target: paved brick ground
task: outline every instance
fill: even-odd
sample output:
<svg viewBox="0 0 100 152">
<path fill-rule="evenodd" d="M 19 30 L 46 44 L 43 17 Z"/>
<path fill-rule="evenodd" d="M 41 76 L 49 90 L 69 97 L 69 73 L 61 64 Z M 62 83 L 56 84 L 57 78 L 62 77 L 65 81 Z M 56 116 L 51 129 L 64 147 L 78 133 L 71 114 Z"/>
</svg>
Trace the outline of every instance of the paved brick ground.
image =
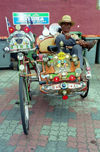
<svg viewBox="0 0 100 152">
<path fill-rule="evenodd" d="M 54 98 L 46 96 L 40 93 L 38 85 L 38 81 L 32 85 L 32 92 L 33 94 L 31 102 L 33 106 L 30 109 L 30 126 L 29 135 L 24 135 L 21 123 L 20 110 L 19 106 L 14 103 L 19 100 L 18 91 L 18 72 L 15 70 L 0 70 L 0 152 L 99 152 L 100 150 L 100 64 L 96 64 L 91 66 L 92 70 L 92 78 L 90 81 L 90 88 L 89 92 L 88 97 L 82 100 L 80 96 L 72 97 L 65 101 L 60 98 Z"/>
</svg>

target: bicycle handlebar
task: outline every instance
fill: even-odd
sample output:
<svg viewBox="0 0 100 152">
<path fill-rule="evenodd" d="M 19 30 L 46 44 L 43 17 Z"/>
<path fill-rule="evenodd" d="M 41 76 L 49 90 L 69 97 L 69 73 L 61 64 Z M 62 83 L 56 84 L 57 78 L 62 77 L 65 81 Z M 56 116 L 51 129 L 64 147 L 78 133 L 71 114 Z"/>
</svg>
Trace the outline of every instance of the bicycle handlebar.
<svg viewBox="0 0 100 152">
<path fill-rule="evenodd" d="M 5 53 L 17 53 L 25 51 L 24 52 L 34 51 L 39 48 L 36 47 L 32 49 L 18 49 L 14 50 L 10 51 L 12 50 L 6 51 L 3 49 Z"/>
</svg>

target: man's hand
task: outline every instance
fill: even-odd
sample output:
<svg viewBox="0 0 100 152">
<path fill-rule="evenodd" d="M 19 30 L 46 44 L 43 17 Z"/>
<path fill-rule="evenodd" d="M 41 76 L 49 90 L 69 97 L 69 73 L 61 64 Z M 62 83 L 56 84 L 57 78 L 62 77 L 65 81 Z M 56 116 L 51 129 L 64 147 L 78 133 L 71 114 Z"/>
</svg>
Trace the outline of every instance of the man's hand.
<svg viewBox="0 0 100 152">
<path fill-rule="evenodd" d="M 98 40 L 91 41 L 93 42 L 89 41 L 87 42 L 83 40 L 78 39 L 77 41 L 76 39 L 76 44 L 77 44 L 88 49 L 88 51 L 94 46 L 97 41 Z"/>
<path fill-rule="evenodd" d="M 79 46 L 84 46 L 85 45 L 85 41 L 80 39 L 77 39 L 76 42 L 76 44 L 81 45 Z"/>
<path fill-rule="evenodd" d="M 66 33 L 65 36 L 65 37 L 67 40 L 71 38 L 71 34 L 70 33 Z"/>
</svg>

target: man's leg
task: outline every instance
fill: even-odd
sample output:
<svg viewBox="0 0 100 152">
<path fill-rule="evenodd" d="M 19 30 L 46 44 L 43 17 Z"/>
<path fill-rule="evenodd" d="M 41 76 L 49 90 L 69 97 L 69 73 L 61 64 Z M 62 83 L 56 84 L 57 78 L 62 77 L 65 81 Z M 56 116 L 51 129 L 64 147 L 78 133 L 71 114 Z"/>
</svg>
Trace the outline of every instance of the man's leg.
<svg viewBox="0 0 100 152">
<path fill-rule="evenodd" d="M 72 49 L 70 54 L 72 55 L 75 54 L 77 55 L 80 61 L 80 68 L 83 69 L 83 60 L 82 47 L 78 45 L 74 45 Z"/>
</svg>

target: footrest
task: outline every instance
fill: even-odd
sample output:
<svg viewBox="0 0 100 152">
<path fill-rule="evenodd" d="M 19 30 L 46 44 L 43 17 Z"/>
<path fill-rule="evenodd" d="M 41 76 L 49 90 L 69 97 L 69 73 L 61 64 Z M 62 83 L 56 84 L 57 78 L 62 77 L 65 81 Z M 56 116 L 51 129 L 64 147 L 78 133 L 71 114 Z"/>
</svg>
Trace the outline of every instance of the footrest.
<svg viewBox="0 0 100 152">
<path fill-rule="evenodd" d="M 40 81 L 39 83 L 40 85 L 45 84 L 46 84 L 46 81 Z"/>
</svg>

